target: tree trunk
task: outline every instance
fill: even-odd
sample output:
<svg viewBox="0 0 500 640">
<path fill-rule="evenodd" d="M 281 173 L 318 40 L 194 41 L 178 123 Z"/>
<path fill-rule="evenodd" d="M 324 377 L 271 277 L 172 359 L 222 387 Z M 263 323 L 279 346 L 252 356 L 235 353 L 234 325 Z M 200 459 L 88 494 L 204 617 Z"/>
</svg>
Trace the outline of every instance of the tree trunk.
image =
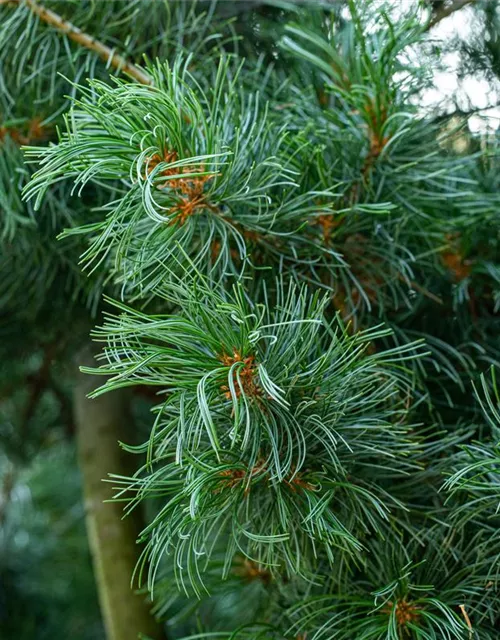
<svg viewBox="0 0 500 640">
<path fill-rule="evenodd" d="M 112 497 L 112 486 L 103 480 L 110 473 L 128 476 L 134 473 L 134 457 L 119 447 L 118 440 L 131 442 L 131 419 L 128 408 L 128 398 L 125 390 L 110 392 L 91 400 L 86 397 L 88 393 L 103 383 L 103 378 L 78 372 L 74 393 L 74 409 L 80 470 L 82 474 L 86 515 L 86 524 L 107 640 L 136 640 L 142 634 L 155 640 L 164 637 L 162 631 L 150 613 L 150 604 L 144 595 L 136 595 L 131 586 L 131 578 L 140 550 L 135 542 L 142 527 L 141 512 L 137 509 L 129 516 L 123 519 L 123 503 L 104 502 Z M 95 366 L 91 348 L 86 348 L 80 355 L 78 365 Z"/>
</svg>

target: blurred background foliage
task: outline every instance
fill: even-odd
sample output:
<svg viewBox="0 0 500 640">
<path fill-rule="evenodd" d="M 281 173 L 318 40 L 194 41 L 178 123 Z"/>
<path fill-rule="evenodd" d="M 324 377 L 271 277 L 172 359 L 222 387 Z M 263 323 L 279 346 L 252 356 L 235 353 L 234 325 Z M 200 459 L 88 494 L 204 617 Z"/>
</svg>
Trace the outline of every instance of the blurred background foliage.
<svg viewBox="0 0 500 640">
<path fill-rule="evenodd" d="M 0 502 L 0 626 L 2 637 L 23 640 L 65 638 L 92 640 L 104 637 L 101 624 L 90 555 L 86 538 L 80 478 L 73 444 L 67 441 L 60 429 L 53 427 L 39 450 L 23 462 L 15 461 L 3 452 L 1 458 L 2 478 Z"/>
</svg>

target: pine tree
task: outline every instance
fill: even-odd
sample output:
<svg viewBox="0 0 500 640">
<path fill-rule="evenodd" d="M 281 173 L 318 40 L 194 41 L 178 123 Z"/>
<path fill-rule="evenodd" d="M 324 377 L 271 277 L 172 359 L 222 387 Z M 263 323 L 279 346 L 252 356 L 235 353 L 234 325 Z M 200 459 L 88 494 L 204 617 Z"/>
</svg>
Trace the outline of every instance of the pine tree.
<svg viewBox="0 0 500 640">
<path fill-rule="evenodd" d="M 422 91 L 432 85 L 432 27 L 468 2 L 410 4 L 406 7 L 366 0 L 362 3 L 0 2 L 0 202 L 2 207 L 2 385 L 12 389 L 6 410 L 12 425 L 10 441 L 27 457 L 40 447 L 55 402 L 70 413 L 63 367 L 76 356 L 84 377 L 77 377 L 75 415 L 86 498 L 100 502 L 107 494 L 94 489 L 104 460 L 111 465 L 107 488 L 134 528 L 144 507 L 147 520 L 137 535 L 142 551 L 132 580 L 151 599 L 168 638 L 223 638 L 240 640 L 493 640 L 499 632 L 500 401 L 494 368 L 499 365 L 498 311 L 500 302 L 498 159 L 496 138 L 469 134 L 465 118 L 452 125 L 422 108 Z M 89 517 L 108 637 L 161 633 L 148 620 L 147 606 L 136 614 L 110 584 L 102 525 L 96 512 Z M 126 405 L 131 393 L 152 399 L 144 443 L 138 444 Z M 120 439 L 129 470 L 113 457 L 113 443 Z M 87 337 L 90 332 L 99 354 L 89 359 Z"/>
</svg>

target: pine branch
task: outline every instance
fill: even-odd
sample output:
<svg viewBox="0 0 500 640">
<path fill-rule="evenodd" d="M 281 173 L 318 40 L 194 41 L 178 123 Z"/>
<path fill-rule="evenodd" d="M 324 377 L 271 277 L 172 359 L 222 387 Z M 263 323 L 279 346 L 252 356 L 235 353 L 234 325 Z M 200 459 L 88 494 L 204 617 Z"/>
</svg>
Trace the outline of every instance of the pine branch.
<svg viewBox="0 0 500 640">
<path fill-rule="evenodd" d="M 215 82 L 205 88 L 182 66 L 159 65 L 154 72 L 154 88 L 124 82 L 115 87 L 96 81 L 91 81 L 92 90 L 102 97 L 98 107 L 82 86 L 82 109 L 74 119 L 76 126 L 61 138 L 55 152 L 37 147 L 26 151 L 27 155 L 48 154 L 32 183 L 32 196 L 37 191 L 39 205 L 50 183 L 86 173 L 80 185 L 100 177 L 110 185 L 120 178 L 127 187 L 109 215 L 93 226 L 94 240 L 83 258 L 91 269 L 121 245 L 118 262 L 119 277 L 134 281 L 145 290 L 159 285 L 164 280 L 164 265 L 178 263 L 188 254 L 195 265 L 202 265 L 214 256 L 210 269 L 215 273 L 240 273 L 246 261 L 245 233 L 266 233 L 276 239 L 289 229 L 296 230 L 303 224 L 305 211 L 311 207 L 307 193 L 299 198 L 288 197 L 289 192 L 296 186 L 293 157 L 284 129 L 269 121 L 267 106 L 261 104 L 257 95 L 247 100 L 235 90 L 238 74 L 228 58 L 221 58 L 219 65 L 211 70 Z M 135 141 L 137 132 L 144 127 L 137 119 L 138 108 L 147 124 L 148 134 L 142 131 L 140 146 Z M 86 112 L 96 124 L 90 136 L 86 126 L 80 129 L 87 117 Z M 123 123 L 116 128 L 115 116 L 118 103 L 123 111 Z M 67 163 L 77 148 L 82 148 L 77 166 Z M 109 141 L 118 152 L 109 157 L 109 147 L 103 141 Z M 280 235 L 272 232 L 279 221 L 283 227 Z M 219 106 L 222 94 L 229 96 L 224 107 Z M 124 234 L 116 235 L 118 218 Z M 89 233 L 90 227 L 82 228 L 75 233 Z M 144 245 L 143 232 L 152 241 Z"/>
<path fill-rule="evenodd" d="M 225 616 L 237 577 L 243 585 L 237 599 L 246 611 L 243 622 L 231 610 L 226 624 L 201 612 L 194 638 L 281 640 L 427 637 L 467 640 L 473 624 L 478 640 L 496 639 L 485 619 L 493 553 L 488 546 L 498 496 L 496 440 L 468 445 L 476 429 L 463 418 L 453 430 L 447 415 L 477 359 L 492 357 L 479 336 L 480 304 L 473 329 L 468 314 L 462 328 L 451 299 L 480 299 L 481 291 L 468 291 L 469 271 L 478 267 L 476 238 L 449 251 L 457 228 L 483 225 L 497 213 L 497 166 L 486 193 L 475 156 L 451 149 L 454 134 L 419 112 L 414 99 L 428 76 L 426 66 L 406 60 L 405 50 L 422 41 L 422 32 L 474 0 L 436 2 L 425 26 L 415 17 L 390 26 L 352 8 L 353 20 L 340 27 L 323 12 L 316 22 L 309 9 L 285 23 L 273 65 L 240 63 L 238 39 L 218 28 L 215 47 L 202 56 L 185 33 L 199 35 L 183 12 L 174 39 L 170 23 L 159 27 L 146 7 L 168 7 L 168 1 L 134 0 L 114 22 L 115 7 L 86 21 L 86 6 L 71 20 L 108 43 L 127 42 L 126 56 L 170 61 L 147 69 L 149 82 L 92 80 L 73 107 L 57 145 L 26 150 L 41 165 L 23 192 L 40 207 L 56 186 L 74 180 L 76 191 L 88 184 L 81 208 L 97 202 L 95 217 L 77 217 L 64 236 L 90 243 L 81 260 L 90 269 L 100 269 L 109 286 L 123 284 L 122 299 L 92 336 L 105 344 L 98 369 L 81 369 L 107 378 L 102 388 L 91 387 L 92 402 L 83 398 L 75 426 L 82 445 L 105 467 L 84 475 L 95 479 L 112 470 L 117 514 L 153 499 L 150 521 L 139 537 L 147 545 L 136 570 L 140 583 L 155 589 L 156 611 L 166 617 L 178 638 L 177 586 L 188 595 L 183 610 L 195 611 L 191 596 L 222 593 Z M 66 35 L 82 46 L 61 57 L 61 64 L 97 64 L 96 52 L 113 66 L 111 49 L 107 54 L 69 34 L 61 17 L 55 24 L 34 0 L 15 0 L 17 31 L 4 27 L 5 39 L 31 43 L 23 59 L 5 57 L 22 79 L 25 68 L 43 83 L 67 67 L 40 68 L 33 53 Z M 114 467 L 116 429 L 97 434 L 98 420 L 112 413 L 100 405 L 110 390 L 142 390 L 154 399 L 152 433 L 144 444 L 126 448 L 148 458 L 136 475 Z M 324 299 L 303 289 L 281 286 L 289 277 L 325 291 Z M 422 359 L 410 336 L 426 336 L 430 352 Z M 496 270 L 493 224 L 485 254 Z M 438 491 L 443 475 L 451 473 L 449 499 Z M 269 607 L 252 609 L 256 585 Z M 353 320 L 350 329 L 331 316 L 337 311 Z M 241 285 L 228 293 L 230 278 L 245 273 Z M 143 15 L 159 44 L 136 22 Z M 426 389 L 418 379 L 434 366 Z M 377 324 L 385 320 L 394 324 L 394 335 Z M 6 126 L 11 144 L 17 119 Z M 108 562 L 109 539 L 99 545 Z M 463 443 L 465 453 L 455 457 L 450 453 Z M 151 295 L 151 308 L 135 302 Z M 446 412 L 439 407 L 442 395 L 448 402 Z M 252 624 L 264 620 L 276 629 Z M 485 531 L 473 531 L 480 519 Z"/>
<path fill-rule="evenodd" d="M 469 4 L 475 2 L 475 0 L 455 0 L 454 2 L 441 8 L 436 12 L 427 25 L 426 30 L 430 30 L 432 28 L 442 20 L 447 17 Z"/>
<path fill-rule="evenodd" d="M 103 386 L 91 393 L 94 398 L 112 389 L 140 385 L 161 389 L 151 441 L 136 449 L 148 452 L 148 463 L 134 479 L 115 478 L 117 498 L 129 501 L 130 507 L 153 496 L 158 482 L 165 482 L 161 494 L 171 498 L 143 535 L 148 544 L 143 560 L 150 564 L 148 585 L 151 589 L 163 554 L 172 548 L 181 584 L 184 567 L 194 592 L 199 595 L 204 584 L 197 556 L 212 560 L 211 536 L 225 537 L 230 521 L 234 530 L 225 548 L 225 567 L 230 567 L 236 547 L 273 573 L 310 575 L 311 549 L 325 547 L 330 564 L 333 560 L 333 547 L 339 555 L 358 556 L 363 544 L 351 531 L 355 520 L 381 531 L 392 507 L 396 507 L 377 482 L 374 466 L 395 445 L 384 464 L 384 473 L 404 475 L 411 466 L 412 437 L 406 419 L 413 380 L 398 368 L 418 355 L 416 343 L 369 355 L 369 344 L 389 334 L 377 328 L 350 336 L 335 318 L 331 323 L 323 314 L 327 300 L 308 296 L 305 289 L 278 287 L 276 308 L 264 311 L 247 299 L 242 288 L 236 287 L 232 294 L 211 290 L 200 281 L 187 285 L 182 281 L 164 294 L 183 313 L 175 316 L 147 316 L 115 302 L 122 314 L 108 317 L 105 326 L 94 333 L 97 340 L 107 342 L 99 370 L 81 369 L 110 377 Z M 167 542 L 160 545 L 151 542 L 159 537 Z M 400 437 L 404 437 L 404 454 L 400 449 Z"/>
<path fill-rule="evenodd" d="M 83 32 L 76 26 L 51 10 L 46 8 L 33 0 L 24 0 L 24 3 L 32 13 L 38 16 L 41 20 L 81 46 L 95 53 L 112 67 L 128 75 L 136 80 L 140 83 L 148 85 L 152 82 L 151 78 L 145 72 L 109 47 L 92 36 Z M 0 0 L 0 5 L 5 4 L 14 6 L 21 3 L 21 0 Z"/>
</svg>

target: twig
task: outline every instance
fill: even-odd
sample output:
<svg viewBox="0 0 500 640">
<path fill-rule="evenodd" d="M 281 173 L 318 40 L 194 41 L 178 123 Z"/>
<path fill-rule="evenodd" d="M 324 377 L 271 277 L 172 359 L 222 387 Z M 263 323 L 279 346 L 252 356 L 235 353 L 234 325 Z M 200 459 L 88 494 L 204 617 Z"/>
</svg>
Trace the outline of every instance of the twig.
<svg viewBox="0 0 500 640">
<path fill-rule="evenodd" d="M 431 19 L 426 27 L 427 31 L 433 27 L 442 20 L 452 14 L 461 9 L 468 4 L 475 2 L 475 0 L 456 0 L 449 4 L 444 6 L 437 11 Z"/>
<path fill-rule="evenodd" d="M 469 638 L 472 638 L 473 630 L 472 624 L 463 604 L 462 604 L 458 606 L 464 618 L 466 623 L 469 630 Z"/>
<path fill-rule="evenodd" d="M 152 84 L 152 79 L 145 72 L 109 47 L 92 36 L 81 31 L 80 29 L 51 10 L 46 8 L 34 0 L 0 0 L 0 4 L 24 5 L 28 7 L 31 12 L 38 16 L 41 20 L 66 36 L 81 46 L 92 51 L 108 63 L 114 68 L 130 76 L 142 84 L 148 85 Z"/>
<path fill-rule="evenodd" d="M 448 119 L 455 118 L 457 117 L 466 119 L 474 115 L 483 113 L 493 109 L 498 109 L 500 106 L 500 102 L 495 103 L 484 107 L 476 107 L 466 110 L 462 110 L 457 108 L 453 111 L 436 116 L 435 119 L 436 122 L 442 122 Z M 493 118 L 498 119 L 498 116 L 486 115 L 483 117 L 489 118 Z"/>
<path fill-rule="evenodd" d="M 412 289 L 414 289 L 435 302 L 441 305 L 444 304 L 443 300 L 438 296 L 432 293 L 422 286 L 412 280 L 407 280 L 402 274 L 398 274 L 398 279 L 403 282 L 407 284 L 409 283 Z"/>
</svg>

